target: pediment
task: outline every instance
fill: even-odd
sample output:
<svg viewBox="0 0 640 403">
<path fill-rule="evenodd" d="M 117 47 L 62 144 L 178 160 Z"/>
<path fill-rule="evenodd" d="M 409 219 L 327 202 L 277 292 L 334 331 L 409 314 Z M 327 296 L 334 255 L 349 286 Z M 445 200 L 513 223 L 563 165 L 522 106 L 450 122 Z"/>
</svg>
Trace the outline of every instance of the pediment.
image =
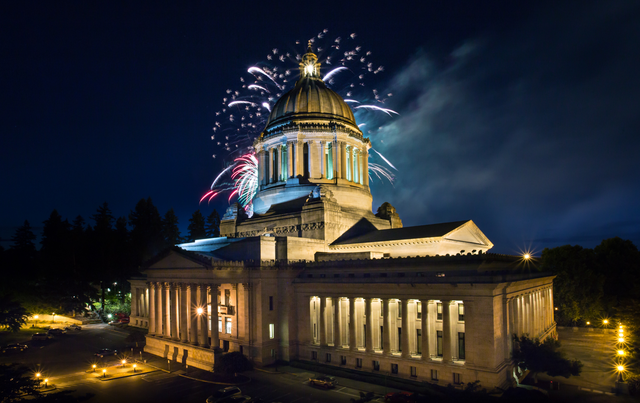
<svg viewBox="0 0 640 403">
<path fill-rule="evenodd" d="M 205 265 L 178 253 L 172 250 L 168 255 L 151 265 L 148 269 L 163 269 L 198 268 L 202 268 L 206 267 Z"/>
<path fill-rule="evenodd" d="M 443 239 L 475 245 L 480 245 L 485 246 L 489 249 L 493 247 L 493 243 L 486 237 L 473 221 L 469 220 L 464 224 L 444 235 Z"/>
</svg>

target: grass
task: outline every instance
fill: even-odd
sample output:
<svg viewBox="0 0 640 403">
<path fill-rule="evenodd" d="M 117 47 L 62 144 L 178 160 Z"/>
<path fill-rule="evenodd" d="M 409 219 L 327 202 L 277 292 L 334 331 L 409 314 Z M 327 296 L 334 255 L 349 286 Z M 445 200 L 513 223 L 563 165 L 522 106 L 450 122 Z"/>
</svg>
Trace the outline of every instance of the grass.
<svg viewBox="0 0 640 403">
<path fill-rule="evenodd" d="M 0 330 L 0 345 L 3 345 L 21 342 L 25 342 L 30 340 L 32 335 L 36 333 L 46 333 L 46 329 L 38 327 L 23 327 L 17 332 L 13 332 L 6 330 Z"/>
</svg>

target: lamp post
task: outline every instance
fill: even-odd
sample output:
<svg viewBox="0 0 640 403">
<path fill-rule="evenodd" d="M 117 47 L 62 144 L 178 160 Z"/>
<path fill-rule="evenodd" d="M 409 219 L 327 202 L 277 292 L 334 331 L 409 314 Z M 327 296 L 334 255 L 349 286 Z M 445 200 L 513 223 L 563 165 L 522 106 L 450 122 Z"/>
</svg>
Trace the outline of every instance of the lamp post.
<svg viewBox="0 0 640 403">
<path fill-rule="evenodd" d="M 136 364 L 133 364 L 133 372 L 136 373 Z"/>
<path fill-rule="evenodd" d="M 55 323 L 55 318 L 56 314 L 54 313 L 52 313 L 52 323 Z"/>
<path fill-rule="evenodd" d="M 92 366 L 93 370 L 94 374 L 96 369 L 96 364 L 93 364 Z"/>
<path fill-rule="evenodd" d="M 35 324 L 36 326 L 38 321 L 39 315 L 34 315 Z"/>
<path fill-rule="evenodd" d="M 38 388 L 40 385 L 40 380 L 41 372 L 40 374 L 39 372 L 35 374 L 36 379 L 38 384 Z"/>
<path fill-rule="evenodd" d="M 124 359 L 120 362 L 122 363 L 122 367 L 124 368 L 126 363 L 126 360 Z"/>
<path fill-rule="evenodd" d="M 103 378 L 106 378 L 106 369 L 104 369 L 102 370 L 103 374 Z"/>
<path fill-rule="evenodd" d="M 622 365 L 618 365 L 616 368 L 618 374 L 616 382 L 620 382 L 619 383 L 623 382 L 622 374 L 625 370 L 624 366 Z"/>
<path fill-rule="evenodd" d="M 45 378 L 44 381 L 44 385 L 46 389 L 48 386 L 48 378 Z"/>
</svg>

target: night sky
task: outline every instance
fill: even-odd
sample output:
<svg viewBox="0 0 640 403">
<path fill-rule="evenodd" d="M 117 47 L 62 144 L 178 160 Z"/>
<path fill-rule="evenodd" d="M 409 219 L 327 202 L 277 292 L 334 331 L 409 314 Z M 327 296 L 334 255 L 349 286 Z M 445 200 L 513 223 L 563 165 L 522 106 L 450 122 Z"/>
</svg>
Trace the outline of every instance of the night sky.
<svg viewBox="0 0 640 403">
<path fill-rule="evenodd" d="M 5 250 L 16 228 L 27 218 L 38 234 L 53 208 L 70 221 L 80 213 L 87 221 L 101 203 L 108 202 L 115 216 L 127 216 L 141 198 L 151 197 L 162 215 L 172 206 L 179 217 L 183 236 L 192 213 L 199 208 L 207 216 L 214 207 L 222 214 L 228 205 L 225 197 L 199 206 L 199 200 L 223 166 L 225 151 L 210 138 L 226 90 L 238 88 L 249 67 L 263 61 L 273 48 L 301 53 L 307 40 L 327 28 L 327 37 L 358 35 L 355 39 L 384 70 L 372 83 L 382 93 L 394 93 L 383 105 L 399 112 L 398 116 L 355 114 L 376 129 L 369 135 L 375 148 L 397 167 L 395 185 L 376 180 L 372 183 L 373 211 L 386 200 L 397 208 L 405 226 L 472 219 L 495 245 L 493 252 L 514 254 L 572 243 L 591 248 L 606 238 L 617 236 L 640 243 L 640 3 L 626 0 L 599 2 L 479 2 L 429 1 L 415 7 L 403 2 L 208 2 L 4 1 L 0 3 L 0 234 Z"/>
</svg>

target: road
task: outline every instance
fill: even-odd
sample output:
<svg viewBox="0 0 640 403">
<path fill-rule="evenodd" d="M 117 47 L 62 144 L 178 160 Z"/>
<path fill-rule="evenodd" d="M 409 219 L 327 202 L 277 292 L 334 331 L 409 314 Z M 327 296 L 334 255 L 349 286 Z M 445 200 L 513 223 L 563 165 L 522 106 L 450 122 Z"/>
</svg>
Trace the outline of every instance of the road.
<svg viewBox="0 0 640 403">
<path fill-rule="evenodd" d="M 114 365 L 125 356 L 131 356 L 130 349 L 125 349 L 125 354 L 100 360 L 92 354 L 101 348 L 111 348 L 123 351 L 125 334 L 106 325 L 85 325 L 81 331 L 71 331 L 42 346 L 31 345 L 27 351 L 0 357 L 0 363 L 17 362 L 42 373 L 42 379 L 47 378 L 60 389 L 75 389 L 74 396 L 88 396 L 87 402 L 96 403 L 105 402 L 203 402 L 216 390 L 224 386 L 199 381 L 180 376 L 180 373 L 169 373 L 158 371 L 141 375 L 107 381 L 101 381 L 93 375 L 86 372 L 95 363 L 100 368 L 106 365 Z M 251 378 L 250 382 L 240 386 L 243 393 L 253 397 L 260 397 L 266 402 L 299 403 L 349 403 L 351 398 L 359 398 L 359 391 L 342 386 L 329 390 L 309 386 L 307 382 L 310 373 L 271 374 L 253 370 L 244 374 Z"/>
</svg>

